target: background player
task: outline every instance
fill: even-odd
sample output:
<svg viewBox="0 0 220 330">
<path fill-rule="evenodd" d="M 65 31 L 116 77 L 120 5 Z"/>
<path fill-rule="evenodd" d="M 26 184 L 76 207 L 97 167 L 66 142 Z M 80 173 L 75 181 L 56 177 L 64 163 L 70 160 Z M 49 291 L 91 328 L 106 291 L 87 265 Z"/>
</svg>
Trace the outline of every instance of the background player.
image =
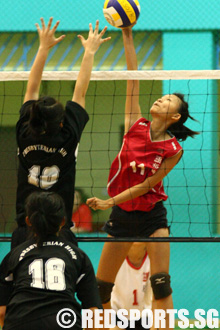
<svg viewBox="0 0 220 330">
<path fill-rule="evenodd" d="M 105 231 L 110 235 L 116 237 L 168 237 L 169 233 L 165 208 L 162 201 L 168 199 L 163 188 L 162 179 L 171 171 L 181 158 L 183 151 L 177 140 L 184 140 L 189 136 L 193 136 L 197 133 L 187 128 L 184 124 L 188 117 L 192 118 L 189 114 L 188 105 L 180 94 L 165 95 L 156 101 L 149 110 L 153 118 L 152 123 L 142 117 L 139 101 L 139 81 L 127 80 L 127 87 L 125 113 L 125 133 L 122 147 L 120 153 L 113 162 L 110 170 L 108 186 L 108 191 L 111 198 L 107 200 L 101 200 L 95 197 L 88 200 L 88 205 L 95 209 L 100 209 L 104 210 L 113 207 L 110 219 L 105 226 Z M 173 309 L 169 270 L 169 264 L 170 250 L 169 243 L 161 243 L 154 242 L 146 244 L 151 263 L 151 283 L 156 303 L 156 309 Z M 104 303 L 108 303 L 110 299 L 110 294 L 118 271 L 130 248 L 132 243 L 108 242 L 104 245 L 97 273 L 102 301 Z M 138 68 L 131 28 L 122 29 L 127 66 L 127 70 L 137 70 Z M 165 329 L 169 329 L 168 315 Z"/>
<path fill-rule="evenodd" d="M 20 111 L 20 117 L 16 127 L 17 141 L 19 153 L 18 185 L 17 189 L 16 212 L 16 220 L 19 226 L 14 232 L 12 236 L 12 248 L 16 246 L 25 240 L 27 235 L 27 229 L 25 221 L 24 201 L 31 192 L 41 190 L 54 191 L 60 194 L 63 198 L 65 203 L 67 215 L 65 229 L 62 230 L 62 234 L 72 240 L 76 238 L 69 229 L 73 225 L 71 220 L 74 196 L 75 174 L 75 166 L 79 141 L 83 130 L 89 118 L 85 110 L 85 97 L 88 87 L 95 54 L 101 44 L 111 38 L 102 39 L 107 27 L 106 27 L 99 33 L 99 23 L 97 20 L 94 32 L 91 23 L 89 26 L 89 33 L 87 41 L 82 35 L 78 35 L 85 50 L 80 70 L 74 91 L 72 101 L 68 101 L 64 110 L 63 106 L 53 98 L 48 96 L 39 98 L 40 85 L 44 66 L 50 49 L 63 39 L 64 35 L 56 39 L 54 35 L 59 23 L 59 20 L 51 29 L 52 21 L 51 17 L 48 24 L 46 27 L 43 18 L 41 18 L 42 29 L 36 24 L 40 42 L 39 48 L 33 65 L 30 74 L 24 99 L 24 103 Z"/>
<path fill-rule="evenodd" d="M 86 203 L 86 199 L 88 199 L 83 195 L 85 195 L 82 189 L 76 188 L 78 189 L 75 189 L 74 197 L 74 201 L 72 217 L 72 222 L 74 223 L 74 227 L 71 229 L 74 233 L 87 232 L 91 232 L 93 223 L 92 222 L 92 211 L 88 206 Z"/>
<path fill-rule="evenodd" d="M 139 243 L 135 242 L 130 249 L 126 258 L 119 270 L 116 277 L 114 286 L 111 295 L 111 308 L 117 312 L 120 309 L 125 309 L 128 311 L 131 309 L 137 309 L 141 312 L 145 309 L 152 309 L 152 291 L 150 281 L 150 260 L 146 248 L 146 243 Z M 141 324 L 141 319 L 139 322 L 135 321 L 135 330 L 144 329 Z M 130 316 L 128 319 L 130 320 Z"/>
<path fill-rule="evenodd" d="M 68 308 L 75 312 L 77 320 L 75 325 L 71 329 L 81 329 L 81 308 L 89 309 L 102 308 L 93 267 L 89 259 L 85 253 L 70 242 L 58 236 L 62 227 L 65 223 L 65 206 L 61 197 L 53 192 L 34 192 L 28 198 L 26 204 L 27 223 L 33 232 L 34 237 L 15 248 L 6 256 L 1 265 L 0 280 L 1 285 L 0 296 L 0 306 L 7 305 L 5 320 L 4 325 L 4 330 L 40 330 L 38 329 L 50 330 L 63 329 L 57 325 L 56 316 L 60 310 Z M 78 303 L 75 297 L 75 292 L 82 305 Z"/>
</svg>

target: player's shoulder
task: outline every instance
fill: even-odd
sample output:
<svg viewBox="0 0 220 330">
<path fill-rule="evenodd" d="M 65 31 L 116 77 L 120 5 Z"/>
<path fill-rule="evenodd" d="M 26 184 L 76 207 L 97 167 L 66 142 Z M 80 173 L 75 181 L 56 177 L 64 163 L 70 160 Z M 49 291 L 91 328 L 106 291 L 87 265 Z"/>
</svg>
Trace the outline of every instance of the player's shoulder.
<svg viewBox="0 0 220 330">
<path fill-rule="evenodd" d="M 36 246 L 36 244 L 34 239 L 30 239 L 20 244 L 16 247 L 11 250 L 11 253 L 14 254 L 19 253 L 21 251 L 25 249 L 31 245 L 35 244 Z"/>
<path fill-rule="evenodd" d="M 16 256 L 20 254 L 21 254 L 21 252 L 25 250 L 26 251 L 28 252 L 37 247 L 37 245 L 34 239 L 29 239 L 31 240 L 28 240 L 20 244 L 16 247 L 11 250 L 11 254 L 12 256 Z"/>
<path fill-rule="evenodd" d="M 165 143 L 166 149 L 170 150 L 170 151 L 175 153 L 176 152 L 180 151 L 182 148 L 182 147 L 174 135 L 172 135 L 171 134 L 170 139 L 165 140 Z"/>
<path fill-rule="evenodd" d="M 150 127 L 150 121 L 143 117 L 139 118 L 131 127 L 130 130 L 135 127 L 141 127 L 147 129 L 145 128 Z"/>
<path fill-rule="evenodd" d="M 62 237 L 57 237 L 56 241 L 58 242 L 58 246 L 60 242 L 61 243 L 61 247 L 68 252 L 69 252 L 73 251 L 76 255 L 78 260 L 79 259 L 83 259 L 88 258 L 87 254 L 80 248 L 74 244 L 74 243 L 67 239 Z"/>
<path fill-rule="evenodd" d="M 65 108 L 64 119 L 64 128 L 70 127 L 72 131 L 73 129 L 77 135 L 77 139 L 80 140 L 81 134 L 85 126 L 89 119 L 89 116 L 85 109 L 79 104 L 75 102 L 71 101 L 67 101 Z"/>
<path fill-rule="evenodd" d="M 37 244 L 32 240 L 28 240 L 21 244 L 11 250 L 7 256 L 7 261 L 8 267 L 12 272 L 13 270 L 23 258 L 24 255 L 33 249 L 37 247 Z"/>
<path fill-rule="evenodd" d="M 76 102 L 69 100 L 66 102 L 65 109 L 69 108 L 67 109 L 74 109 L 85 110 L 81 105 Z"/>
<path fill-rule="evenodd" d="M 134 122 L 127 132 L 124 137 L 126 138 L 127 135 L 130 136 L 134 134 L 135 134 L 136 137 L 136 133 L 139 134 L 140 132 L 142 137 L 145 132 L 147 135 L 150 129 L 150 121 L 143 117 L 140 118 Z"/>
<path fill-rule="evenodd" d="M 90 260 L 88 256 L 82 249 L 78 247 L 73 244 L 71 244 L 75 246 L 77 252 L 80 256 L 82 259 L 89 259 Z"/>
<path fill-rule="evenodd" d="M 65 109 L 65 114 L 68 115 L 73 115 L 74 113 L 74 116 L 86 117 L 86 119 L 89 119 L 88 113 L 86 111 L 81 105 L 73 101 L 70 101 L 70 100 L 66 102 Z"/>
<path fill-rule="evenodd" d="M 19 120 L 21 120 L 25 121 L 29 119 L 30 114 L 30 110 L 32 105 L 35 101 L 36 100 L 31 100 L 27 101 L 21 105 L 20 112 L 20 116 Z"/>
<path fill-rule="evenodd" d="M 156 147 L 163 153 L 165 157 L 171 157 L 178 153 L 181 149 L 182 151 L 182 147 L 177 140 L 175 136 L 168 132 L 167 136 L 164 140 L 158 141 L 156 141 Z"/>
<path fill-rule="evenodd" d="M 79 255 L 81 259 L 82 267 L 84 270 L 89 271 L 93 270 L 93 266 L 91 261 L 89 257 L 81 248 L 77 247 L 76 246 L 78 254 Z"/>
</svg>

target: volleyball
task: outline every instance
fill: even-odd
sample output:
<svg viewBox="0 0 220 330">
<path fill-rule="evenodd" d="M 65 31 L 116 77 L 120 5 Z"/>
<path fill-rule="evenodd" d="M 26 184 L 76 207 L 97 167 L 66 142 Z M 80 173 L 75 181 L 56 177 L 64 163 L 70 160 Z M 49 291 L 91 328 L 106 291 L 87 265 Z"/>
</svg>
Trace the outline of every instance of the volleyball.
<svg viewBox="0 0 220 330">
<path fill-rule="evenodd" d="M 103 12 L 105 17 L 109 24 L 110 24 L 115 27 L 119 28 L 123 28 L 128 27 L 135 23 L 137 20 L 140 14 L 140 6 L 138 0 L 106 0 L 104 4 Z"/>
</svg>

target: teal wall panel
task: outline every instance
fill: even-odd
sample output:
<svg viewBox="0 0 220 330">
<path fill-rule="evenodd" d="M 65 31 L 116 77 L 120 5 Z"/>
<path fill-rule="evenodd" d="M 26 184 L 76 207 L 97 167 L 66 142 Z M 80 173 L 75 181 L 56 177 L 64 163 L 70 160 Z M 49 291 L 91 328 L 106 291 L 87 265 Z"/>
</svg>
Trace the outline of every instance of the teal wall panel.
<svg viewBox="0 0 220 330">
<path fill-rule="evenodd" d="M 174 308 L 179 310 L 180 309 L 185 308 L 189 310 L 189 318 L 194 320 L 194 309 L 203 308 L 206 312 L 212 308 L 220 311 L 219 286 L 220 288 L 219 263 L 217 262 L 220 252 L 220 243 L 171 243 L 171 260 L 170 265 L 171 283 L 173 291 Z M 96 243 L 80 242 L 78 246 L 87 253 L 91 260 L 96 272 L 98 265 L 101 253 L 103 247 L 103 243 Z M 9 252 L 10 247 L 10 243 L 0 243 L 0 262 L 5 254 Z"/>
<path fill-rule="evenodd" d="M 212 32 L 192 32 L 163 32 L 163 70 L 203 70 L 216 69 L 215 44 L 214 38 Z"/>
<path fill-rule="evenodd" d="M 175 213 L 174 225 L 173 223 L 171 232 L 176 236 L 181 236 L 185 235 L 188 226 L 188 235 L 191 236 L 210 236 L 216 230 L 217 212 L 217 181 L 218 155 L 216 151 L 218 148 L 218 134 L 217 81 L 198 80 L 188 81 L 190 80 L 178 81 L 163 81 L 163 94 L 176 92 L 180 92 L 186 95 L 186 99 L 189 103 L 189 110 L 191 114 L 198 122 L 194 122 L 189 119 L 185 124 L 190 128 L 201 133 L 193 139 L 189 138 L 182 144 L 185 151 L 183 158 L 178 165 L 177 169 L 171 172 L 169 176 L 165 181 L 168 186 L 171 181 L 173 186 L 168 188 L 170 198 L 168 202 L 168 214 L 171 219 Z M 163 36 L 163 70 L 191 70 L 214 69 L 214 41 L 212 32 L 196 32 L 192 33 L 184 32 L 179 33 L 165 32 Z"/>
<path fill-rule="evenodd" d="M 104 0 L 95 0 L 91 1 L 85 0 L 50 0 L 46 1 L 42 0 L 7 0 L 0 0 L 1 11 L 0 14 L 0 31 L 35 31 L 34 23 L 39 22 L 39 18 L 43 16 L 47 19 L 51 16 L 56 20 L 61 20 L 60 26 L 60 30 L 68 31 L 73 30 L 88 30 L 88 22 L 95 22 L 96 18 L 100 20 L 102 26 L 107 25 L 102 11 Z M 139 0 L 141 7 L 141 14 L 135 29 L 146 30 L 188 30 L 203 29 L 207 30 L 220 28 L 219 11 L 220 13 L 220 2 L 215 0 L 159 0 L 155 1 L 149 0 Z M 110 25 L 108 29 L 112 29 Z"/>
</svg>

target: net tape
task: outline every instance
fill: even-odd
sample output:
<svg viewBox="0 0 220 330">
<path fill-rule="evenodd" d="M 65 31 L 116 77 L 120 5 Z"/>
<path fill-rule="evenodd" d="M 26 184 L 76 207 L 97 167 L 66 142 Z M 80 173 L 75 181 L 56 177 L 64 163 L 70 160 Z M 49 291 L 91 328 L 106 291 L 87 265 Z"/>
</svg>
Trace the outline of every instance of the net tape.
<svg viewBox="0 0 220 330">
<path fill-rule="evenodd" d="M 97 80 L 95 81 L 106 80 L 197 80 L 201 79 L 214 80 L 220 79 L 220 70 L 186 70 L 168 71 L 164 70 L 152 71 L 137 71 L 93 71 L 91 75 L 91 80 Z M 67 80 L 76 80 L 79 72 L 77 71 L 45 71 L 42 76 L 42 80 Z M 24 81 L 28 79 L 30 72 L 28 71 L 21 71 L 17 72 L 11 71 L 5 72 L 0 72 L 0 81 Z"/>
</svg>

